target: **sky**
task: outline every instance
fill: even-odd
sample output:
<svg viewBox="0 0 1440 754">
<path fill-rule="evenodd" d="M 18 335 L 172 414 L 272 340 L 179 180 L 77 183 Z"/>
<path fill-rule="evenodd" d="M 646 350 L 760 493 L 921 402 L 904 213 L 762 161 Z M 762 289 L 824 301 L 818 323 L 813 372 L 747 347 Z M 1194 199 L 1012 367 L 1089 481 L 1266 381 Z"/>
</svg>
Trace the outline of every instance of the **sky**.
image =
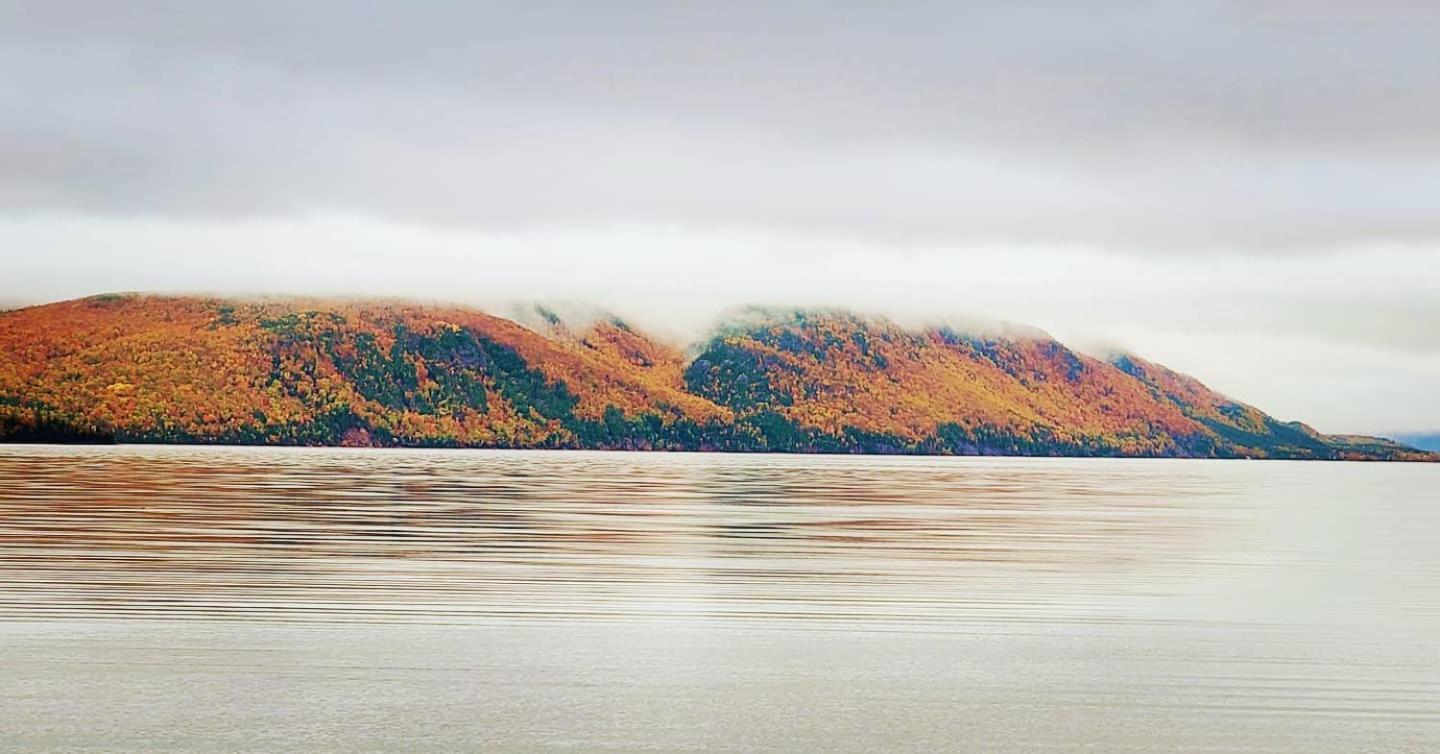
<svg viewBox="0 0 1440 754">
<path fill-rule="evenodd" d="M 1081 349 L 1124 348 L 1192 374 L 1231 396 L 1326 431 L 1389 433 L 1440 430 L 1440 4 L 1396 1 L 795 3 L 473 2 L 95 2 L 0 0 L 0 306 L 18 306 L 112 291 L 400 296 L 500 307 L 512 300 L 593 302 L 677 340 L 699 337 L 731 308 L 749 304 L 849 307 L 917 324 L 998 319 L 1034 325 Z"/>
</svg>

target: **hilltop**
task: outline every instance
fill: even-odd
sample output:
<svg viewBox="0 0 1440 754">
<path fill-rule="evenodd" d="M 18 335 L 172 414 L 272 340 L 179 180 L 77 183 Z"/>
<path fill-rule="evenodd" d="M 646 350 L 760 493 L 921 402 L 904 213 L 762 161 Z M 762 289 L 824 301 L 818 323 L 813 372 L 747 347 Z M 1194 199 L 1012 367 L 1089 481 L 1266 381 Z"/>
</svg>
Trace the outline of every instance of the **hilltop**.
<svg viewBox="0 0 1440 754">
<path fill-rule="evenodd" d="M 1437 460 L 1430 454 L 1381 438 L 1324 435 L 1299 422 L 1285 422 L 1210 390 L 1198 381 L 1127 353 L 1104 361 L 1072 350 L 1037 330 L 979 334 L 944 328 L 908 329 L 881 318 L 836 311 L 759 311 L 720 328 L 688 352 L 650 337 L 617 318 L 601 316 L 574 327 L 543 310 L 523 324 L 472 309 L 393 302 L 249 301 L 210 298 L 105 295 L 0 313 L 0 439 L 309 445 L 660 449 L 688 450 L 1408 460 Z"/>
</svg>

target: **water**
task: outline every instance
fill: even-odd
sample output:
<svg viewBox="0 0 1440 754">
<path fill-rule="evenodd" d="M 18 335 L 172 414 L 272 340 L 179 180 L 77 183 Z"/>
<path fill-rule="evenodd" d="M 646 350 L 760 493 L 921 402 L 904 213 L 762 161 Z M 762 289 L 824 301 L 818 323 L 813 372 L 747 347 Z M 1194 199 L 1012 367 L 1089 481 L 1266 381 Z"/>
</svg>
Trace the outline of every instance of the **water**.
<svg viewBox="0 0 1440 754">
<path fill-rule="evenodd" d="M 1285 462 L 760 456 L 738 455 L 129 447 L 107 448 L 0 447 L 0 748 L 81 750 L 560 749 L 585 750 L 1440 751 L 1440 466 Z"/>
</svg>

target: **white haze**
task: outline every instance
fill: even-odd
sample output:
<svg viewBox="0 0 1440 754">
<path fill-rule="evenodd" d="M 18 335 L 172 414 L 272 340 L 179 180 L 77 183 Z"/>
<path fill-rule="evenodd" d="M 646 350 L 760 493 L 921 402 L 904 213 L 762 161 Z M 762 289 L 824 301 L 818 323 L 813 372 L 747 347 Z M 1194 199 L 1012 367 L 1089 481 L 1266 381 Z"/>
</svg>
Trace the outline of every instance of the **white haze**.
<svg viewBox="0 0 1440 754">
<path fill-rule="evenodd" d="M 1428 252 L 1387 244 L 1311 257 L 1302 265 L 1284 257 L 1235 255 L 1145 257 L 1077 247 L 887 245 L 782 234 L 627 225 L 544 232 L 488 232 L 406 226 L 349 216 L 294 220 L 215 222 L 98 219 L 64 215 L 0 223 L 6 249 L 24 250 L 7 259 L 8 287 L 17 303 L 55 300 L 108 291 L 274 295 L 392 296 L 477 305 L 508 316 L 518 300 L 594 305 L 681 344 L 701 337 L 727 310 L 740 305 L 839 307 L 881 314 L 907 325 L 1002 320 L 1038 327 L 1079 348 L 1122 347 L 1199 377 L 1214 387 L 1285 418 L 1300 418 L 1328 431 L 1402 432 L 1440 424 L 1440 330 L 1434 313 L 1440 269 Z"/>
</svg>

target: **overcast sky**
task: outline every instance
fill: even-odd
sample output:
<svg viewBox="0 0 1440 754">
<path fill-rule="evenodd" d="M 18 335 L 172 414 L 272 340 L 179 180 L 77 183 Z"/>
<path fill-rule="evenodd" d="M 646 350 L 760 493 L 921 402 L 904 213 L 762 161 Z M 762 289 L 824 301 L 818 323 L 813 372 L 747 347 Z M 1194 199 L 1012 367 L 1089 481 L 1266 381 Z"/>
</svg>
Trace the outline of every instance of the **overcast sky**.
<svg viewBox="0 0 1440 754">
<path fill-rule="evenodd" d="M 916 322 L 990 317 L 1034 324 L 1077 346 L 1121 346 L 1191 373 L 1235 397 L 1328 431 L 1390 432 L 1440 429 L 1440 3 L 1417 2 L 851 3 L 406 2 L 0 1 L 0 304 L 26 304 L 116 290 L 417 296 L 494 305 L 509 299 L 589 300 L 680 338 L 694 336 L 727 307 L 749 303 L 851 306 Z"/>
</svg>

